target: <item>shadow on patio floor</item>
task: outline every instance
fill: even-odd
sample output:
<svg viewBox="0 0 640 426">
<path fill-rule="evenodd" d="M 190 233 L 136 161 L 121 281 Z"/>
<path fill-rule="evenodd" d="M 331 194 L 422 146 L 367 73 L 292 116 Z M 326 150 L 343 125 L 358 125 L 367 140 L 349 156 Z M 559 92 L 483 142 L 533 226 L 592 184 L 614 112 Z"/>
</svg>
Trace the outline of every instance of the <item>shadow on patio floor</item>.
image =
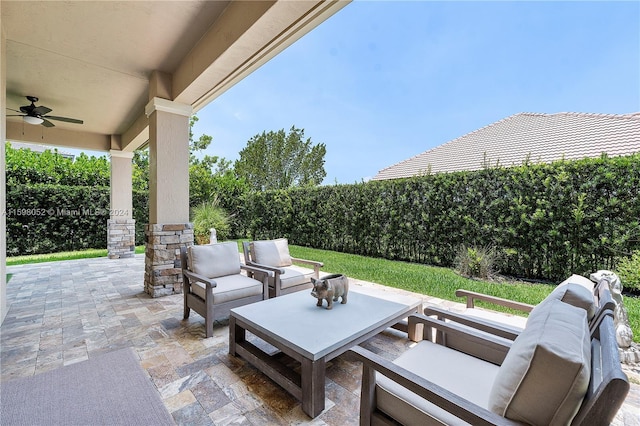
<svg viewBox="0 0 640 426">
<path fill-rule="evenodd" d="M 82 361 L 99 354 L 130 346 L 136 350 L 142 366 L 147 372 L 177 424 L 254 425 L 277 424 L 358 425 L 358 417 L 361 367 L 346 354 L 333 359 L 327 366 L 326 410 L 313 420 L 304 414 L 298 401 L 264 375 L 243 361 L 228 355 L 228 327 L 225 322 L 215 325 L 213 338 L 204 339 L 204 319 L 193 311 L 189 320 L 182 320 L 183 308 L 182 294 L 153 299 L 143 292 L 144 254 L 133 258 L 114 260 L 100 258 L 7 267 L 13 277 L 7 287 L 9 312 L 0 330 L 0 362 L 1 381 L 30 376 L 66 365 Z M 394 359 L 411 344 L 402 333 L 389 329 L 361 345 L 389 359 Z M 640 385 L 632 384 L 631 392 L 615 420 L 615 425 L 640 425 Z M 373 291 L 397 293 L 402 291 L 355 280 L 351 283 Z M 462 305 L 416 294 L 426 303 L 453 307 Z"/>
</svg>

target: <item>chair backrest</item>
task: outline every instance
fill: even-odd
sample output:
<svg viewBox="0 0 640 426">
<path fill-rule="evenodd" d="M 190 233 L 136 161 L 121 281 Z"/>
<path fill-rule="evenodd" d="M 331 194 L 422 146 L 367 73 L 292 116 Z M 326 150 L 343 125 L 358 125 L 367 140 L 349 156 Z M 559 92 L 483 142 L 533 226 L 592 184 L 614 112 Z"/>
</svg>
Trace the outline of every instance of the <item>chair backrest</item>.
<svg viewBox="0 0 640 426">
<path fill-rule="evenodd" d="M 609 310 L 599 320 L 596 328 L 591 337 L 591 346 L 592 358 L 591 377 L 587 393 L 578 412 L 572 421 L 572 425 L 610 424 L 624 401 L 629 389 L 629 382 L 621 367 L 613 322 L 613 311 Z"/>
<path fill-rule="evenodd" d="M 246 263 L 255 263 L 275 267 L 284 267 L 292 265 L 292 260 L 289 251 L 288 244 L 288 240 L 284 238 L 279 238 L 281 239 L 256 241 L 248 242 L 243 242 L 243 251 Z"/>
<path fill-rule="evenodd" d="M 188 270 L 187 246 L 181 246 L 180 249 L 181 270 Z"/>
<path fill-rule="evenodd" d="M 230 275 L 240 274 L 241 270 L 237 246 L 236 242 L 225 242 L 223 243 L 189 246 L 185 251 L 181 250 L 181 257 L 182 267 L 208 278 L 213 278 Z"/>
<path fill-rule="evenodd" d="M 252 242 L 244 242 L 242 243 L 244 259 L 246 264 L 255 263 L 253 252 L 252 253 L 253 249 Z"/>
</svg>

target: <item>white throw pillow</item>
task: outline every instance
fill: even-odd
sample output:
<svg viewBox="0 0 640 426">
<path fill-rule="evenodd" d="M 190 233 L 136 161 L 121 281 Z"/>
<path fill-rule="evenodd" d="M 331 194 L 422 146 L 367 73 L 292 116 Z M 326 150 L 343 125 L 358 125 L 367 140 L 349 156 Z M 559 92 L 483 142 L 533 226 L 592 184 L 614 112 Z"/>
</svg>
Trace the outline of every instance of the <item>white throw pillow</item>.
<svg viewBox="0 0 640 426">
<path fill-rule="evenodd" d="M 535 316 L 537 311 L 546 304 L 553 300 L 560 300 L 573 306 L 584 309 L 587 313 L 588 320 L 592 319 L 597 311 L 597 307 L 595 302 L 593 290 L 588 290 L 584 285 L 571 282 L 564 282 L 559 285 L 539 304 L 533 309 L 529 316 L 529 320 L 533 316 Z"/>
<path fill-rule="evenodd" d="M 282 267 L 291 266 L 292 262 L 288 247 L 288 240 L 284 238 L 273 240 L 253 241 L 253 251 L 255 263 L 276 267 Z"/>
<path fill-rule="evenodd" d="M 233 242 L 222 243 L 206 245 L 196 245 L 188 247 L 188 266 L 191 271 L 209 278 L 213 278 L 230 275 L 239 274 L 241 270 L 237 243 Z"/>
<path fill-rule="evenodd" d="M 571 276 L 559 284 L 557 286 L 562 286 L 569 283 L 576 284 L 580 285 L 584 287 L 592 293 L 594 293 L 595 283 L 588 278 L 577 274 L 572 274 Z"/>
<path fill-rule="evenodd" d="M 494 412 L 509 419 L 533 425 L 564 425 L 569 424 L 577 412 L 587 391 L 591 370 L 590 336 L 585 310 L 557 300 L 552 300 L 539 310 L 536 315 L 528 320 L 526 327 L 513 343 L 496 376 L 489 398 L 489 408 Z"/>
</svg>

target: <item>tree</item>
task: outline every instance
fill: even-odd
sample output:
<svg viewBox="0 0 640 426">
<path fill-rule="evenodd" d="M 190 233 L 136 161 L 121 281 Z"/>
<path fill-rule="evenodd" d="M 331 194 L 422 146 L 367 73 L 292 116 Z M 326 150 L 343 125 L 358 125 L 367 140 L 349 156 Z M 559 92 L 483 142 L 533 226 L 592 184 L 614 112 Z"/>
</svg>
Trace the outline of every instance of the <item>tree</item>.
<svg viewBox="0 0 640 426">
<path fill-rule="evenodd" d="M 209 135 L 203 134 L 196 141 L 193 134 L 193 127 L 197 121 L 200 121 L 196 115 L 190 117 L 189 140 L 189 145 L 190 155 L 189 162 L 190 166 L 200 166 L 214 175 L 222 175 L 231 170 L 231 161 L 221 157 L 205 155 L 201 158 L 196 157 L 196 153 L 207 149 L 211 143 L 213 138 Z"/>
<path fill-rule="evenodd" d="M 324 168 L 326 149 L 325 144 L 321 143 L 313 145 L 310 138 L 304 140 L 304 129 L 298 129 L 293 126 L 287 134 L 284 129 L 277 131 L 264 132 L 253 137 L 248 141 L 247 145 L 240 153 L 240 158 L 234 163 L 234 169 L 237 176 L 246 180 L 252 189 L 258 190 L 277 189 L 285 189 L 295 186 L 310 186 L 319 185 L 327 174 Z"/>
</svg>

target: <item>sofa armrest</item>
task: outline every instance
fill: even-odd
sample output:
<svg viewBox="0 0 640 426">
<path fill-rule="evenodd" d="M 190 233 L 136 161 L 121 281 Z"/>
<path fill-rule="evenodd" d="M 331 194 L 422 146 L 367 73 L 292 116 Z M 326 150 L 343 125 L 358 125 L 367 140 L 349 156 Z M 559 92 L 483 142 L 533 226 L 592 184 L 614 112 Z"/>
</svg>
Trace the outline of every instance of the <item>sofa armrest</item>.
<svg viewBox="0 0 640 426">
<path fill-rule="evenodd" d="M 444 346 L 452 348 L 493 364 L 500 365 L 510 348 L 512 343 L 510 340 L 451 322 L 447 322 L 420 314 L 413 314 L 408 317 L 409 325 L 409 330 L 417 324 L 421 324 L 425 331 L 426 340 L 433 341 Z M 433 338 L 433 332 L 436 332 L 436 339 Z"/>
<path fill-rule="evenodd" d="M 212 288 L 217 286 L 217 284 L 214 279 L 211 279 L 204 276 L 185 269 L 181 270 L 185 276 L 190 280 L 197 282 L 201 282 L 205 284 L 206 288 Z"/>
<path fill-rule="evenodd" d="M 520 423 L 509 420 L 483 408 L 451 392 L 434 383 L 383 358 L 359 346 L 354 346 L 349 352 L 363 363 L 362 385 L 360 415 L 360 425 L 371 424 L 371 416 L 375 402 L 375 372 L 382 374 L 407 389 L 457 417 L 471 424 L 478 425 L 519 425 Z"/>
<path fill-rule="evenodd" d="M 311 260 L 296 258 L 292 257 L 291 260 L 294 262 L 296 262 L 310 265 L 311 266 L 323 267 L 324 266 L 323 262 L 320 262 Z"/>
<path fill-rule="evenodd" d="M 498 297 L 462 289 L 458 289 L 455 293 L 457 297 L 466 297 L 466 304 L 467 308 L 475 308 L 474 300 L 479 300 L 510 308 L 524 312 L 529 312 L 535 307 L 532 305 Z"/>
<path fill-rule="evenodd" d="M 319 270 L 325 265 L 321 262 L 297 258 L 291 258 L 292 262 L 294 262 L 301 263 L 307 265 L 312 266 L 314 270 L 315 278 L 319 280 Z"/>
<path fill-rule="evenodd" d="M 493 322 L 482 318 L 474 317 L 449 311 L 438 307 L 426 307 L 424 310 L 424 314 L 428 316 L 434 316 L 440 320 L 447 320 L 480 330 L 506 339 L 513 340 L 520 334 L 520 331 L 499 323 Z"/>
</svg>

